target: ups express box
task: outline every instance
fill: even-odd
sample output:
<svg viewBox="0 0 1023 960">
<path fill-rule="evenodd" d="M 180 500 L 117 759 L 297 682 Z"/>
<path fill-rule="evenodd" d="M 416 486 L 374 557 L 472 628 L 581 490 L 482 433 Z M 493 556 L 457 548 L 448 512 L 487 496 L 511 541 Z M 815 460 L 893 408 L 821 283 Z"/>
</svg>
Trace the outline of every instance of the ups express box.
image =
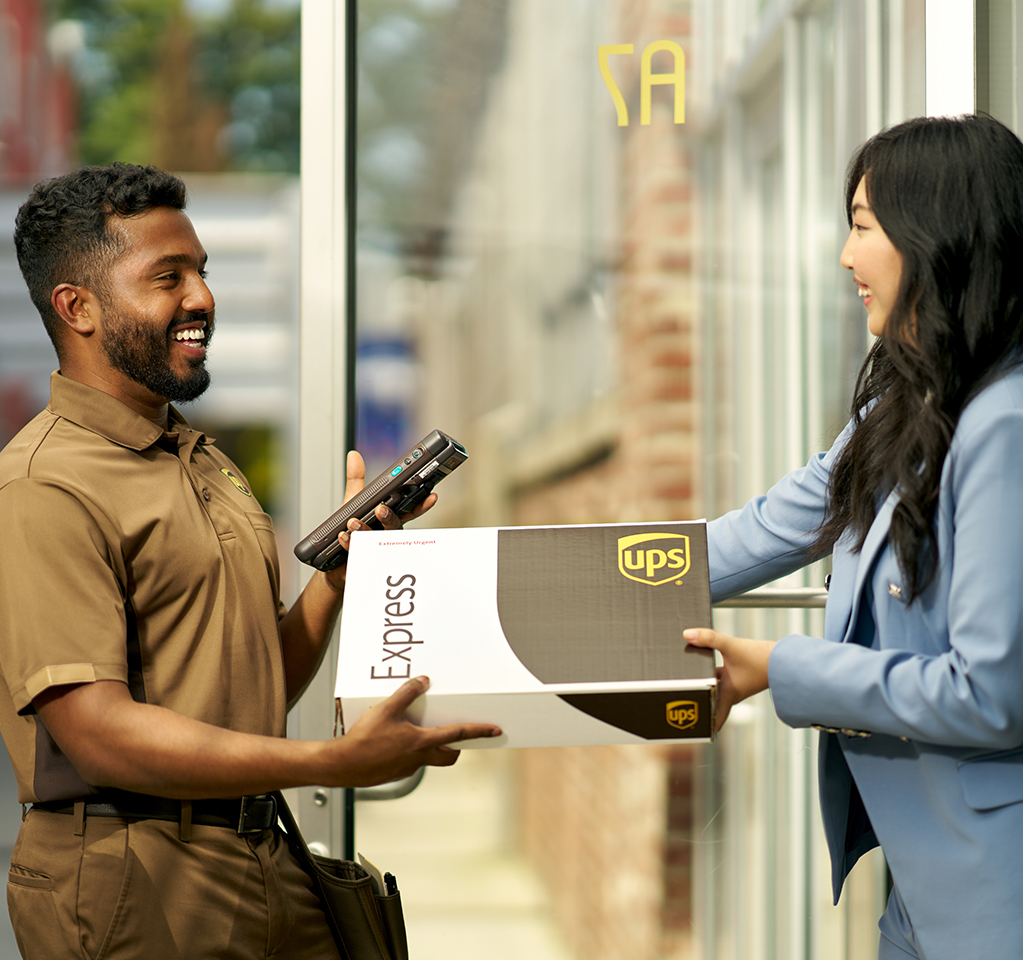
<svg viewBox="0 0 1023 960">
<path fill-rule="evenodd" d="M 713 734 L 716 685 L 713 653 L 686 645 L 682 629 L 712 625 L 705 523 L 680 523 L 383 531 L 363 531 L 352 537 L 342 618 L 336 690 L 343 725 L 349 728 L 363 711 L 383 699 L 411 676 L 429 675 L 432 687 L 411 706 L 410 718 L 424 726 L 476 721 L 498 724 L 504 732 L 501 738 L 463 742 L 460 747 L 528 747 L 711 740 Z"/>
</svg>

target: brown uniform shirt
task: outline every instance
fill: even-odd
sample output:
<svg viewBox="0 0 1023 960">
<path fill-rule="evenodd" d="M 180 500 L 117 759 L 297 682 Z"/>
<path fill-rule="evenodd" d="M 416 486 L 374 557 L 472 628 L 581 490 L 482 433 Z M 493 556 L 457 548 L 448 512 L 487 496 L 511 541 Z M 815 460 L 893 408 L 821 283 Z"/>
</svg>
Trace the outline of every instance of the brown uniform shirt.
<svg viewBox="0 0 1023 960">
<path fill-rule="evenodd" d="M 279 567 L 273 527 L 234 465 L 172 408 L 167 432 L 112 397 L 54 373 L 49 405 L 0 452 L 0 676 L 0 728 L 17 776 L 21 803 L 83 796 L 91 792 L 36 718 L 32 699 L 51 686 L 112 679 L 127 682 L 134 698 L 228 729 L 281 737 L 285 731 L 286 691 L 279 631 Z"/>
</svg>

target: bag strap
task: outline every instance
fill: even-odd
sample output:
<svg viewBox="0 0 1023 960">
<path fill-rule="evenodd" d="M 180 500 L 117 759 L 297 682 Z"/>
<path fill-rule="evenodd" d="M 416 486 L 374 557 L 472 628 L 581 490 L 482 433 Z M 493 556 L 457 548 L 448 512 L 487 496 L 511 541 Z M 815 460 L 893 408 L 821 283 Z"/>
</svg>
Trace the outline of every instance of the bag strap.
<svg viewBox="0 0 1023 960">
<path fill-rule="evenodd" d="M 301 850 L 305 861 L 311 861 L 311 852 L 299 828 L 296 820 L 281 791 L 277 791 L 272 794 L 276 802 L 278 819 L 283 826 L 289 842 L 293 849 Z M 304 859 L 300 857 L 300 862 Z"/>
<path fill-rule="evenodd" d="M 342 960 L 351 960 L 350 956 L 337 923 L 324 897 L 321 880 L 310 849 L 282 792 L 276 791 L 272 794 L 276 802 L 278 818 L 285 831 L 286 841 L 301 869 L 309 876 L 320 899 L 326 923 L 331 933 Z"/>
</svg>

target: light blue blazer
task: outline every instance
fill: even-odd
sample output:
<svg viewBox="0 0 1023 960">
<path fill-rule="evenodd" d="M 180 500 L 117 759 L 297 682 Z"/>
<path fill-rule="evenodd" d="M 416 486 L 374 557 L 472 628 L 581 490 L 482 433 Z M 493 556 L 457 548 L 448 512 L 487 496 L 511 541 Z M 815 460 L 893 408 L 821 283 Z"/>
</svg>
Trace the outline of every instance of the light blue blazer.
<svg viewBox="0 0 1023 960">
<path fill-rule="evenodd" d="M 926 592 L 910 605 L 905 601 L 902 575 L 887 538 L 896 492 L 884 502 L 858 554 L 843 537 L 835 547 L 823 639 L 794 635 L 782 638 L 769 659 L 770 688 L 778 715 L 786 724 L 870 731 L 869 738 L 821 733 L 819 761 L 821 809 L 832 860 L 835 901 L 850 867 L 875 841 L 869 832 L 846 837 L 855 782 L 927 960 L 1023 959 L 1023 369 L 1017 367 L 983 390 L 963 411 L 943 468 L 936 522 L 940 569 Z M 717 600 L 771 580 L 806 563 L 805 549 L 823 515 L 829 470 L 851 430 L 848 426 L 830 450 L 782 479 L 768 494 L 708 525 L 712 596 Z M 860 616 L 866 610 L 874 616 L 876 634 Z"/>
</svg>

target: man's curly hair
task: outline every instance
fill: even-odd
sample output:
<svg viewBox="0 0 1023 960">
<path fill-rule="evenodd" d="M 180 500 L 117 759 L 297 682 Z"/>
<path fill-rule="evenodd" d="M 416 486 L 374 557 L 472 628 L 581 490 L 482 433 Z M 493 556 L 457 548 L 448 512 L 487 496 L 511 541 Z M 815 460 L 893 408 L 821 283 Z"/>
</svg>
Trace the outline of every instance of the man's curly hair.
<svg viewBox="0 0 1023 960">
<path fill-rule="evenodd" d="M 102 297 L 108 294 L 107 274 L 112 264 L 125 252 L 123 240 L 107 226 L 112 217 L 130 218 L 159 207 L 185 209 L 186 187 L 180 179 L 154 167 L 120 163 L 106 165 L 86 167 L 36 185 L 16 216 L 14 238 L 18 262 L 32 299 L 60 358 L 62 325 L 49 300 L 55 287 L 63 283 L 87 287 Z"/>
</svg>

